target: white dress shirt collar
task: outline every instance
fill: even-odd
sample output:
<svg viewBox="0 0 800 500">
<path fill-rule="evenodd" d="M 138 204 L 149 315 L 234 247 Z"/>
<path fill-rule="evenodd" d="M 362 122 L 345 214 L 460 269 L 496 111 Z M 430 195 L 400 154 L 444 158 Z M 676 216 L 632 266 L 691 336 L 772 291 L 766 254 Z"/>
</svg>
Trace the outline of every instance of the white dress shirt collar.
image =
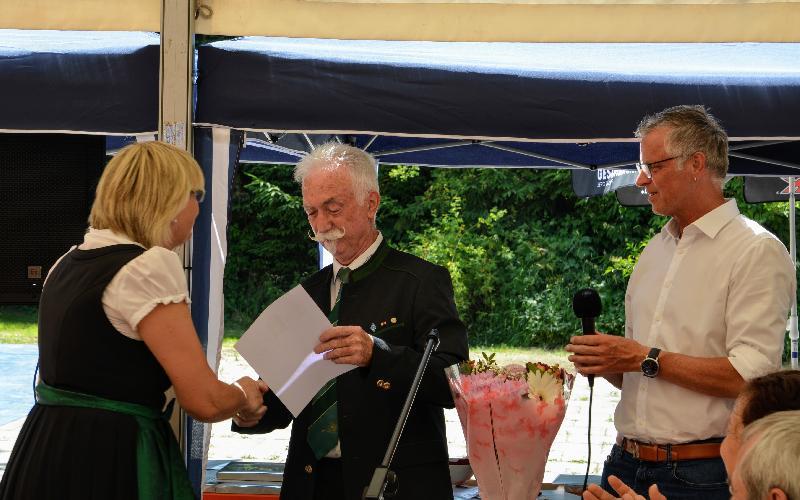
<svg viewBox="0 0 800 500">
<path fill-rule="evenodd" d="M 691 233 L 698 230 L 713 239 L 720 232 L 723 227 L 740 214 L 737 204 L 735 199 L 729 199 L 723 204 L 702 216 L 684 229 L 684 233 L 688 232 Z M 677 222 L 673 217 L 664 227 L 662 231 L 665 235 L 677 240 L 681 237 Z"/>
<path fill-rule="evenodd" d="M 379 231 L 375 240 L 366 250 L 350 263 L 347 267 L 352 271 L 364 265 L 372 256 L 377 250 L 383 240 L 382 234 Z M 335 280 L 339 270 L 344 266 L 334 259 L 333 262 L 333 282 Z"/>
</svg>

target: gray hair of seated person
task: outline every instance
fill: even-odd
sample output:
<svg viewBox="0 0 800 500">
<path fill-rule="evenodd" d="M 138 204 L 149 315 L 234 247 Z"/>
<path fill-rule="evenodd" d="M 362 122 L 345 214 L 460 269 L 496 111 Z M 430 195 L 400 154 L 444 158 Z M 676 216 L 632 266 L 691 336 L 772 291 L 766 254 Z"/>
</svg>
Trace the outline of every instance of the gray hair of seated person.
<svg viewBox="0 0 800 500">
<path fill-rule="evenodd" d="M 746 449 L 740 458 L 736 474 L 739 474 L 745 487 L 748 500 L 760 500 L 766 498 L 771 488 L 777 488 L 783 491 L 789 499 L 800 499 L 800 476 L 797 462 L 800 455 L 800 410 L 793 410 L 774 413 L 757 420 L 746 427 L 742 436 L 742 442 L 747 443 L 751 440 L 755 440 L 752 446 Z"/>
<path fill-rule="evenodd" d="M 727 134 L 716 118 L 712 116 L 704 106 L 698 105 L 683 105 L 671 107 L 642 119 L 635 132 L 635 137 L 642 138 L 656 128 L 665 126 L 669 128 L 665 140 L 665 150 L 671 156 L 678 156 L 687 157 L 698 151 L 704 153 L 706 160 L 706 165 L 721 188 L 727 172 L 729 163 L 728 152 L 728 139 Z"/>
<path fill-rule="evenodd" d="M 302 186 L 304 180 L 309 173 L 318 169 L 336 170 L 344 167 L 350 174 L 356 199 L 359 204 L 363 204 L 371 191 L 379 193 L 377 170 L 377 162 L 372 155 L 358 148 L 335 142 L 329 142 L 316 147 L 297 164 L 294 171 L 294 179 Z"/>
</svg>

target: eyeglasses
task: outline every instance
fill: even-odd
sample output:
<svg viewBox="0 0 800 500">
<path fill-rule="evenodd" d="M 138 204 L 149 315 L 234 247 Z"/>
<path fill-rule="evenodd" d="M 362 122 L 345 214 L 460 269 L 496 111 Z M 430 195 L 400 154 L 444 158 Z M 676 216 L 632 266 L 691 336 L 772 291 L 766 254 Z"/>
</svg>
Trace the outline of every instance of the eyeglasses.
<svg viewBox="0 0 800 500">
<path fill-rule="evenodd" d="M 204 201 L 205 195 L 205 191 L 203 190 L 198 190 L 196 191 L 190 191 L 190 195 L 194 197 L 197 201 L 198 203 L 202 203 Z"/>
<path fill-rule="evenodd" d="M 680 155 L 648 163 L 638 162 L 636 164 L 637 171 L 644 174 L 648 179 L 652 179 L 653 172 L 652 167 L 657 164 L 665 162 L 682 157 L 684 155 Z"/>
</svg>

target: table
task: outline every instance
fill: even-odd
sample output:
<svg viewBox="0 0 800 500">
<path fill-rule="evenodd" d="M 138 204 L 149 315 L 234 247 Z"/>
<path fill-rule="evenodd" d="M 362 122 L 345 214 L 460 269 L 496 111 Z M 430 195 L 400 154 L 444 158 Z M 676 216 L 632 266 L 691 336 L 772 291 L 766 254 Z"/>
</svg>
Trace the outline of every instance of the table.
<svg viewBox="0 0 800 500">
<path fill-rule="evenodd" d="M 274 472 L 283 464 L 253 463 L 253 471 L 249 478 L 247 468 L 239 468 L 240 473 L 239 477 L 252 480 L 240 480 L 230 479 L 218 480 L 217 475 L 221 470 L 232 464 L 247 464 L 247 462 L 224 460 L 209 460 L 206 472 L 206 485 L 203 493 L 202 500 L 279 500 L 280 488 L 278 473 Z M 580 500 L 579 492 L 583 482 L 583 475 L 562 475 L 556 477 L 553 483 L 544 483 L 538 499 L 545 500 Z M 453 486 L 454 500 L 464 500 L 479 499 L 477 484 L 473 478 L 461 486 Z M 273 478 L 273 482 L 262 482 L 255 480 L 260 475 Z M 600 476 L 589 476 L 589 483 L 599 483 Z"/>
</svg>

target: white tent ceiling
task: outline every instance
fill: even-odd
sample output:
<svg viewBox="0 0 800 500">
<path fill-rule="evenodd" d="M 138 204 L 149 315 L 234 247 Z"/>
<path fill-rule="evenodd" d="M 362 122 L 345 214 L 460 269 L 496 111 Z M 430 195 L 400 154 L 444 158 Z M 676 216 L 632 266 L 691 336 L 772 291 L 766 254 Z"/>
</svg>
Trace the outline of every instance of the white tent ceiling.
<svg viewBox="0 0 800 500">
<path fill-rule="evenodd" d="M 198 0 L 200 14 L 194 27 L 199 34 L 280 36 L 315 38 L 455 41 L 594 42 L 724 42 L 747 41 L 778 42 L 800 41 L 800 1 L 735 0 L 514 0 L 505 2 L 406 0 L 336 2 L 299 0 Z M 160 31 L 160 0 L 0 0 L 0 28 L 84 30 Z"/>
</svg>

